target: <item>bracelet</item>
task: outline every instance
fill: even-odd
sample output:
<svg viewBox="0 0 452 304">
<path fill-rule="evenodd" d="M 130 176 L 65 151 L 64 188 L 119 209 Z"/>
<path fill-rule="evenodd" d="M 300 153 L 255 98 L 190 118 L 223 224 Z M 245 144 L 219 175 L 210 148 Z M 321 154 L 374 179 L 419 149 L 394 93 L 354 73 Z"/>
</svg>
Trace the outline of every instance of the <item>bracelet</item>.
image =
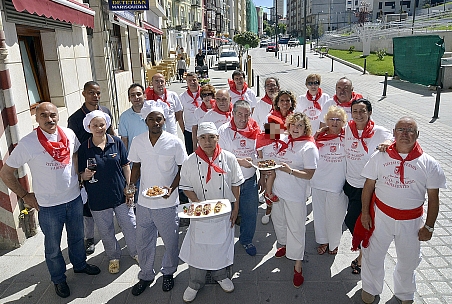
<svg viewBox="0 0 452 304">
<path fill-rule="evenodd" d="M 26 194 L 19 198 L 21 199 L 25 198 L 29 193 L 28 191 Z"/>
<path fill-rule="evenodd" d="M 290 175 L 294 174 L 293 173 L 293 169 L 292 168 L 289 174 Z"/>
</svg>

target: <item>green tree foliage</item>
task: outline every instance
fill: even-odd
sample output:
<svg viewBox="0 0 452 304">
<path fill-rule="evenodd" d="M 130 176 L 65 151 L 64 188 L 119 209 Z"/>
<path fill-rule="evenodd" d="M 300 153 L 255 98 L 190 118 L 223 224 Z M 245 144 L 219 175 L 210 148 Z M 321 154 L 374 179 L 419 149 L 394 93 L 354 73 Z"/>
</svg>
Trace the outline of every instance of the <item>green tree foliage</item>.
<svg viewBox="0 0 452 304">
<path fill-rule="evenodd" d="M 287 31 L 287 26 L 286 24 L 278 23 L 278 34 L 280 33 L 285 35 Z"/>
<path fill-rule="evenodd" d="M 241 56 L 250 48 L 254 48 L 258 46 L 259 44 L 259 40 L 258 36 L 255 33 L 248 31 L 237 34 L 233 36 L 233 41 L 239 45 L 239 51 Z"/>
</svg>

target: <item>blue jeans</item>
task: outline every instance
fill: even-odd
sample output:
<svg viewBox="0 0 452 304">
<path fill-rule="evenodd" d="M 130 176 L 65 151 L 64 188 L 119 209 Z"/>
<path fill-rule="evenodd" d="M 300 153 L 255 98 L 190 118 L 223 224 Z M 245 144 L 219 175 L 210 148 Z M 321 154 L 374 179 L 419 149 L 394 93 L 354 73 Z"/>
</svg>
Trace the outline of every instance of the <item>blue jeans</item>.
<svg viewBox="0 0 452 304">
<path fill-rule="evenodd" d="M 256 174 L 246 180 L 240 187 L 239 212 L 241 217 L 240 228 L 240 235 L 239 240 L 242 245 L 246 245 L 252 242 L 256 228 L 256 224 L 258 209 L 259 198 L 258 195 L 258 186 Z"/>
<path fill-rule="evenodd" d="M 63 226 L 66 225 L 68 249 L 68 254 L 74 270 L 83 270 L 86 266 L 86 255 L 84 245 L 83 210 L 83 205 L 81 195 L 69 202 L 50 207 L 41 207 L 38 213 L 38 217 L 41 228 L 45 237 L 44 242 L 46 263 L 51 276 L 51 281 L 55 284 L 63 283 L 66 279 L 65 273 L 66 269 L 66 264 L 63 257 L 60 246 L 62 234 Z"/>
</svg>

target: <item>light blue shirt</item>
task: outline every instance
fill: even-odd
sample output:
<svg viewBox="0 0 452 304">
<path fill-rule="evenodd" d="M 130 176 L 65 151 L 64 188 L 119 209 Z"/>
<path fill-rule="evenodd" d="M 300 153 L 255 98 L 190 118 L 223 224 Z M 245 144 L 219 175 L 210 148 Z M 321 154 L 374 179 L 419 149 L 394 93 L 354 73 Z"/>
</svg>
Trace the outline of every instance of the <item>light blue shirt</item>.
<svg viewBox="0 0 452 304">
<path fill-rule="evenodd" d="M 129 150 L 132 141 L 134 137 L 148 131 L 148 128 L 145 122 L 141 117 L 139 113 L 134 112 L 132 108 L 130 108 L 123 112 L 120 116 L 119 121 L 119 125 L 118 130 L 119 136 L 128 138 L 128 143 L 127 150 Z"/>
</svg>

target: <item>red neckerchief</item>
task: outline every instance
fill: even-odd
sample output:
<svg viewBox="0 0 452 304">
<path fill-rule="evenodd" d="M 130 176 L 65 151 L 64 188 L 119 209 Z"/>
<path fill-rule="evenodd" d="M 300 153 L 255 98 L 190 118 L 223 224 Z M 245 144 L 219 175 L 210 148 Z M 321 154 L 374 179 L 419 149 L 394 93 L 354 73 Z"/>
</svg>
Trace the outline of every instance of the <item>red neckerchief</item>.
<svg viewBox="0 0 452 304">
<path fill-rule="evenodd" d="M 271 98 L 266 94 L 261 100 L 270 105 L 273 106 L 273 102 Z"/>
<path fill-rule="evenodd" d="M 229 118 L 231 115 L 233 107 L 232 103 L 229 103 L 229 108 L 227 112 L 224 112 L 219 109 L 216 103 L 215 104 L 213 108 L 213 112 L 214 111 L 222 115 L 226 116 L 226 118 Z"/>
<path fill-rule="evenodd" d="M 348 124 L 351 130 L 352 134 L 356 139 L 361 140 L 361 142 L 366 153 L 368 152 L 368 148 L 364 141 L 365 138 L 371 138 L 374 134 L 374 129 L 373 131 L 374 126 L 374 122 L 373 121 L 369 119 L 364 130 L 363 131 L 361 137 L 359 137 L 358 132 L 356 125 L 356 122 L 352 120 L 348 122 Z"/>
<path fill-rule="evenodd" d="M 219 156 L 222 150 L 218 144 L 218 142 L 215 148 L 214 153 L 211 161 L 209 158 L 206 154 L 204 150 L 203 151 L 199 145 L 195 151 L 195 152 L 198 156 L 208 164 L 208 170 L 206 180 L 206 184 L 210 181 L 211 177 L 211 169 L 212 167 L 215 171 L 215 172 L 223 174 L 227 173 L 220 168 L 220 167 L 215 164 L 214 163 L 215 159 Z"/>
<path fill-rule="evenodd" d="M 61 128 L 57 126 L 58 133 L 61 139 L 57 142 L 53 142 L 49 141 L 43 133 L 40 127 L 36 128 L 37 134 L 38 139 L 41 144 L 50 155 L 54 159 L 59 162 L 65 165 L 69 164 L 70 158 L 70 152 L 69 141 L 66 135 Z"/>
<path fill-rule="evenodd" d="M 341 103 L 340 102 L 337 97 L 336 94 L 333 97 L 334 100 L 338 106 L 345 107 L 351 107 L 351 105 L 353 101 L 364 97 L 362 95 L 358 93 L 352 92 L 352 96 L 350 101 L 349 102 Z"/>
<path fill-rule="evenodd" d="M 272 144 L 276 142 L 280 144 L 281 145 L 286 143 L 282 141 L 282 140 L 278 138 L 272 139 L 268 136 L 270 135 L 265 133 L 265 132 L 261 132 L 263 133 L 258 134 L 256 140 L 256 149 Z"/>
<path fill-rule="evenodd" d="M 284 130 L 286 130 L 285 123 L 286 118 L 288 115 L 292 113 L 293 112 L 289 112 L 286 117 L 285 117 L 283 117 L 281 112 L 275 109 L 272 109 L 270 113 L 270 115 L 274 116 L 282 120 L 283 122 L 283 126 Z"/>
<path fill-rule="evenodd" d="M 203 101 L 200 107 L 204 112 L 207 112 L 209 110 Z M 210 102 L 212 110 L 214 108 L 216 103 L 215 99 L 211 99 Z"/>
<path fill-rule="evenodd" d="M 190 97 L 194 99 L 193 100 L 192 104 L 193 104 L 197 107 L 199 107 L 199 104 L 197 99 L 200 97 L 200 89 L 198 86 L 198 90 L 195 97 L 194 98 L 192 91 L 191 93 L 190 89 L 187 89 L 187 92 Z"/>
<path fill-rule="evenodd" d="M 320 105 L 317 101 L 322 95 L 322 90 L 323 89 L 319 88 L 317 94 L 314 96 L 312 96 L 308 90 L 306 94 L 307 99 L 313 102 L 314 107 L 320 110 L 320 111 L 322 110 Z"/>
<path fill-rule="evenodd" d="M 247 125 L 245 129 L 248 129 L 248 131 L 242 130 L 238 130 L 236 125 L 235 124 L 234 119 L 231 119 L 230 124 L 231 124 L 231 128 L 234 132 L 235 130 L 234 138 L 236 137 L 236 133 L 238 133 L 245 137 L 249 139 L 255 140 L 260 132 L 260 129 L 257 123 L 254 119 L 250 118 L 248 119 Z"/>
<path fill-rule="evenodd" d="M 406 161 L 410 161 L 415 159 L 419 157 L 423 154 L 423 151 L 417 141 L 412 149 L 408 154 L 405 159 L 402 158 L 398 152 L 396 148 L 396 144 L 395 142 L 390 145 L 386 150 L 386 153 L 392 158 L 401 161 L 399 169 L 400 179 L 401 183 L 404 184 L 404 164 Z"/>
<path fill-rule="evenodd" d="M 332 140 L 339 137 L 342 142 L 343 139 L 345 134 L 345 130 L 343 128 L 339 134 L 328 134 L 327 132 L 323 132 L 319 134 L 316 140 L 316 144 L 318 148 L 319 148 L 325 145 L 324 144 L 320 142 L 325 141 L 327 141 Z"/>
<path fill-rule="evenodd" d="M 246 82 L 245 81 L 242 89 L 241 92 L 238 91 L 236 87 L 236 85 L 234 81 L 230 79 L 228 79 L 228 83 L 231 91 L 238 95 L 243 99 L 243 94 L 247 91 L 248 87 Z"/>
<path fill-rule="evenodd" d="M 154 92 L 154 90 L 149 87 L 147 87 L 145 91 L 146 96 L 147 100 L 155 100 L 153 101 L 161 100 L 168 105 L 169 108 L 171 108 L 171 106 L 167 100 L 167 90 L 165 87 L 164 92 L 163 99 L 158 95 Z"/>
<path fill-rule="evenodd" d="M 315 143 L 315 141 L 313 137 L 304 135 L 297 138 L 293 138 L 290 134 L 288 137 L 288 141 L 287 143 L 283 142 L 282 145 L 282 146 L 278 152 L 279 153 L 286 150 L 289 146 L 291 144 L 293 148 L 293 143 L 299 141 L 310 141 L 314 143 Z"/>
</svg>

